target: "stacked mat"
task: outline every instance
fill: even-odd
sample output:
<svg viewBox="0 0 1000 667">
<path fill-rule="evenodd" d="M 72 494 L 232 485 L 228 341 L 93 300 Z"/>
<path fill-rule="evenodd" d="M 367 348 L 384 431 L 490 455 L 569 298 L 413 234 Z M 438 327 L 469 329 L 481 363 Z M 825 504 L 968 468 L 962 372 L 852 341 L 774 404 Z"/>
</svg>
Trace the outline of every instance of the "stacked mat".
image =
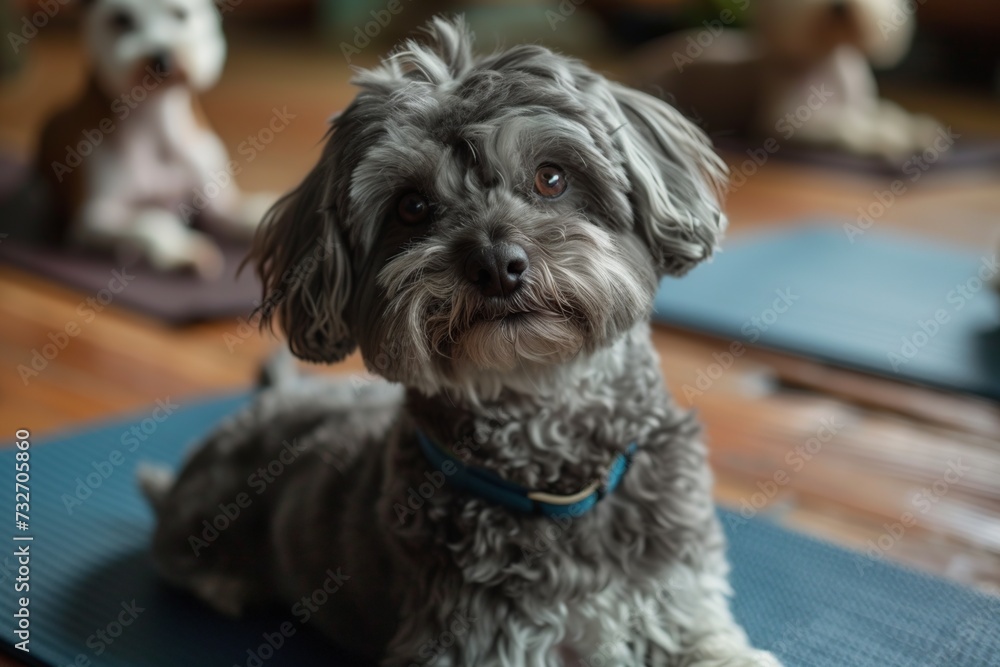
<svg viewBox="0 0 1000 667">
<path fill-rule="evenodd" d="M 239 622 L 219 617 L 192 600 L 163 586 L 153 575 L 147 551 L 153 517 L 135 487 L 135 466 L 141 461 L 178 465 L 188 445 L 247 400 L 243 395 L 178 406 L 168 398 L 133 418 L 47 442 L 33 441 L 30 448 L 31 502 L 28 530 L 18 531 L 12 523 L 9 534 L 34 540 L 10 543 L 6 553 L 30 544 L 30 592 L 17 595 L 30 595 L 30 655 L 14 649 L 15 614 L 20 606 L 13 591 L 18 564 L 11 554 L 0 561 L 0 614 L 7 626 L 3 633 L 4 648 L 22 660 L 52 667 L 97 665 L 111 667 L 269 667 L 276 664 L 300 667 L 354 664 L 337 656 L 290 611 Z M 736 614 L 756 645 L 775 651 L 789 667 L 986 667 L 1000 665 L 1000 602 L 952 584 L 832 547 L 758 520 L 747 521 L 723 511 L 730 542 Z M 15 450 L 0 451 L 0 466 L 9 489 L 14 490 Z"/>
</svg>

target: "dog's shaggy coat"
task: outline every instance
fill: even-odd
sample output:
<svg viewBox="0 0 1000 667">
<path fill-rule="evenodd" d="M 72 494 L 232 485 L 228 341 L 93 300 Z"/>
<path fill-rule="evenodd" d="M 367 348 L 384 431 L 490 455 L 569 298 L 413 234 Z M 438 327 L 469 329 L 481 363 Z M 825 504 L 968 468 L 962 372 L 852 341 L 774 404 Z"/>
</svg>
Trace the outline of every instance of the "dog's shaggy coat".
<svg viewBox="0 0 1000 667">
<path fill-rule="evenodd" d="M 194 454 L 175 482 L 150 476 L 145 485 L 159 512 L 154 556 L 165 577 L 229 614 L 276 602 L 290 611 L 327 585 L 309 619 L 340 645 L 388 666 L 690 665 L 774 666 L 774 658 L 751 647 L 729 613 L 723 538 L 712 502 L 710 473 L 696 423 L 669 398 L 649 336 L 648 315 L 660 276 L 681 274 L 711 254 L 726 223 L 716 196 L 725 171 L 702 135 L 667 104 L 599 77 L 580 63 L 536 46 L 521 46 L 476 59 L 462 21 L 435 20 L 425 43 L 407 42 L 375 69 L 358 75 L 361 93 L 334 122 L 322 159 L 303 184 L 274 209 L 259 234 L 253 257 L 267 289 L 264 316 L 279 315 L 293 352 L 304 359 L 333 363 L 359 346 L 370 370 L 402 387 L 378 381 L 347 383 L 281 381 L 223 426 Z M 517 513 L 456 489 L 430 467 L 415 443 L 417 427 L 461 458 L 525 487 L 571 495 L 602 476 L 618 454 L 634 441 L 640 449 L 619 488 L 583 516 L 554 519 Z M 505 298 L 487 297 L 461 268 L 473 249 L 503 242 L 523 247 L 528 260 L 518 289 Z M 569 187 L 558 197 L 541 196 L 531 183 L 544 165 L 561 173 Z M 209 542 L 204 524 L 239 498 L 244 501 L 240 515 Z M 414 192 L 426 206 L 418 223 L 397 203 Z"/>
</svg>

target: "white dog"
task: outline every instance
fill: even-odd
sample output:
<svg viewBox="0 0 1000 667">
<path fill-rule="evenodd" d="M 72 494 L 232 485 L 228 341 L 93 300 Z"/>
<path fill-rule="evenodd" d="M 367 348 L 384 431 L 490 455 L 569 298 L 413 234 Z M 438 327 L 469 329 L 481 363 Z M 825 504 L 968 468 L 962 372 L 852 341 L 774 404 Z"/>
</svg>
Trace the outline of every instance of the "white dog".
<svg viewBox="0 0 1000 667">
<path fill-rule="evenodd" d="M 73 244 L 110 249 L 121 255 L 138 253 L 159 270 L 192 268 L 204 276 L 216 276 L 222 268 L 222 256 L 214 239 L 189 225 L 196 219 L 210 233 L 249 238 L 274 198 L 266 195 L 244 196 L 235 185 L 227 151 L 201 115 L 195 94 L 212 86 L 219 78 L 227 52 L 219 13 L 211 0 L 92 0 L 86 3 L 83 33 L 94 68 L 85 92 L 75 103 L 52 118 L 43 132 L 40 160 L 42 171 L 55 188 L 60 217 L 65 225 L 58 237 Z"/>
<path fill-rule="evenodd" d="M 701 29 L 672 36 L 643 51 L 638 62 L 640 84 L 660 86 L 683 112 L 697 119 L 711 133 L 735 131 L 747 134 L 779 137 L 801 143 L 826 146 L 857 154 L 882 157 L 897 163 L 931 146 L 943 129 L 931 118 L 906 112 L 896 104 L 880 98 L 872 67 L 889 67 L 898 63 L 909 50 L 913 32 L 912 7 L 906 0 L 744 0 Z M 745 12 L 754 29 L 748 32 L 725 28 Z"/>
</svg>

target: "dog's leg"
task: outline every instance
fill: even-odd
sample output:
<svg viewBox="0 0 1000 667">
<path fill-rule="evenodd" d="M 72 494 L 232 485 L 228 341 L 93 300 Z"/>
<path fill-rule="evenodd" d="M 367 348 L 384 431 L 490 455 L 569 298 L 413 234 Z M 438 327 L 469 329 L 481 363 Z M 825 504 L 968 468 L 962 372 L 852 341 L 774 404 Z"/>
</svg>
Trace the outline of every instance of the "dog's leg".
<svg viewBox="0 0 1000 667">
<path fill-rule="evenodd" d="M 873 109 L 836 108 L 824 113 L 819 113 L 799 130 L 798 139 L 817 144 L 826 144 L 860 155 L 872 155 L 883 158 L 892 163 L 901 163 L 908 158 L 929 148 L 940 131 L 940 127 L 932 118 L 912 115 L 890 102 L 878 101 Z"/>
<path fill-rule="evenodd" d="M 211 200 L 203 213 L 203 222 L 208 229 L 220 235 L 235 238 L 251 238 L 268 210 L 277 200 L 276 196 L 270 193 L 244 193 L 232 183 L 228 195 Z"/>
<path fill-rule="evenodd" d="M 801 100 L 810 104 L 811 118 L 801 125 L 797 138 L 819 144 L 828 144 L 855 154 L 878 156 L 892 163 L 899 163 L 930 147 L 941 130 L 940 125 L 930 117 L 910 113 L 897 105 L 881 98 L 876 80 L 865 57 L 853 49 L 841 49 L 831 58 L 826 76 L 829 86 L 828 99 L 811 100 L 803 86 Z"/>
<path fill-rule="evenodd" d="M 731 615 L 729 603 L 728 565 L 724 556 L 724 544 L 720 524 L 713 518 L 713 525 L 701 553 L 686 564 L 676 564 L 667 577 L 644 590 L 632 604 L 636 612 L 631 623 L 635 627 L 637 663 L 648 667 L 780 667 L 780 663 L 771 653 L 753 648 L 743 630 Z"/>
<path fill-rule="evenodd" d="M 241 190 L 236 181 L 236 175 L 223 144 L 213 132 L 199 128 L 189 127 L 186 134 L 195 138 L 186 143 L 172 139 L 176 153 L 192 174 L 196 182 L 202 184 L 199 188 L 199 222 L 210 232 L 219 236 L 242 239 L 252 238 L 264 215 L 279 197 L 273 193 L 247 193 Z"/>
<path fill-rule="evenodd" d="M 223 258 L 215 242 L 205 234 L 189 228 L 177 215 L 163 208 L 150 207 L 137 209 L 122 201 L 106 198 L 89 202 L 82 210 L 80 223 L 74 226 L 74 240 L 86 246 L 108 248 L 122 255 L 137 251 L 159 270 L 193 269 L 206 278 L 216 278 L 222 270 Z"/>
<path fill-rule="evenodd" d="M 694 596 L 678 595 L 660 599 L 647 598 L 639 603 L 646 609 L 631 621 L 635 639 L 632 646 L 632 664 L 647 667 L 781 667 L 780 663 L 771 653 L 753 648 L 743 631 L 731 616 L 725 595 L 702 587 L 696 601 Z"/>
<path fill-rule="evenodd" d="M 274 388 L 262 390 L 246 407 L 226 419 L 196 447 L 173 481 L 162 471 L 147 466 L 139 479 L 158 516 L 153 542 L 153 561 L 158 571 L 168 582 L 188 591 L 223 613 L 236 616 L 274 602 L 293 606 L 303 595 L 312 596 L 324 577 L 316 574 L 343 565 L 352 576 L 365 568 L 349 561 L 345 550 L 359 559 L 368 558 L 364 540 L 377 538 L 377 529 L 342 543 L 343 522 L 339 510 L 352 502 L 352 489 L 378 489 L 377 479 L 369 480 L 353 465 L 360 461 L 378 462 L 375 443 L 383 440 L 395 420 L 401 396 L 399 388 L 378 381 L 356 389 L 350 382 L 319 378 L 298 380 L 277 361 L 268 372 L 269 379 L 281 372 Z M 338 605 L 332 602 L 321 610 L 333 615 Z M 331 621 L 324 629 L 336 637 L 336 623 Z M 365 506 L 353 513 L 363 523 Z M 359 457 L 364 450 L 376 458 Z"/>
<path fill-rule="evenodd" d="M 150 499 L 158 518 L 153 541 L 153 560 L 161 576 L 179 588 L 186 589 L 221 613 L 236 617 L 268 600 L 275 589 L 270 577 L 271 555 L 268 550 L 270 512 L 275 499 L 269 494 L 258 497 L 247 483 L 255 467 L 269 464 L 268 445 L 274 438 L 250 411 L 244 411 L 227 420 L 195 450 L 182 471 L 167 486 L 168 478 L 161 472 L 150 473 L 148 466 L 140 474 L 140 482 Z"/>
<path fill-rule="evenodd" d="M 888 132 L 897 132 L 902 135 L 900 141 L 901 151 L 907 157 L 920 153 L 931 148 L 940 151 L 939 147 L 935 148 L 934 143 L 945 129 L 938 122 L 929 116 L 921 114 L 915 114 L 908 111 L 888 100 L 879 100 L 878 111 L 872 118 L 875 128 L 874 132 L 879 136 Z"/>
<path fill-rule="evenodd" d="M 764 101 L 756 122 L 758 131 L 767 136 L 778 130 L 786 140 L 834 148 L 853 154 L 880 157 L 893 164 L 901 164 L 910 157 L 931 147 L 942 131 L 941 125 L 929 117 L 910 113 L 893 103 L 881 98 L 876 80 L 866 57 L 856 49 L 844 47 L 838 50 L 826 61 L 816 66 L 809 77 L 796 76 L 789 78 L 775 73 L 767 80 L 762 95 Z"/>
<path fill-rule="evenodd" d="M 731 616 L 727 597 L 712 586 L 701 589 L 700 604 L 695 603 L 693 608 L 697 616 L 697 629 L 688 628 L 686 632 L 681 634 L 683 649 L 673 662 L 663 660 L 655 649 L 648 654 L 644 664 L 650 667 L 654 665 L 669 665 L 679 667 L 781 667 L 780 662 L 771 653 L 753 648 L 742 629 Z M 683 605 L 677 609 L 682 614 L 691 610 Z M 717 583 L 723 583 L 720 578 Z"/>
<path fill-rule="evenodd" d="M 400 612 L 401 623 L 382 663 L 381 667 L 464 667 L 468 665 L 479 667 L 563 667 L 565 663 L 559 649 L 567 614 L 554 605 L 544 622 L 537 616 L 518 609 L 515 602 L 506 598 L 499 600 L 494 596 L 476 596 L 457 581 L 446 588 L 436 585 L 434 591 L 463 589 L 460 600 L 443 600 L 431 597 Z"/>
</svg>

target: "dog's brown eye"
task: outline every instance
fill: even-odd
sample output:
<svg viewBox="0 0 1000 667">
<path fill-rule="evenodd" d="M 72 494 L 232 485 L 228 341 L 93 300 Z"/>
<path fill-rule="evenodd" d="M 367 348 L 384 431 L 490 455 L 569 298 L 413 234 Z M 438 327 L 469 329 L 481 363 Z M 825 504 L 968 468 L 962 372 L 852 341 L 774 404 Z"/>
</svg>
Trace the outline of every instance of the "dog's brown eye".
<svg viewBox="0 0 1000 667">
<path fill-rule="evenodd" d="M 111 16 L 110 23 L 113 29 L 119 32 L 128 32 L 135 29 L 135 21 L 133 17 L 130 13 L 123 11 L 117 11 Z"/>
<path fill-rule="evenodd" d="M 561 169 L 553 165 L 543 165 L 536 171 L 534 187 L 536 193 L 545 198 L 554 198 L 558 197 L 564 193 L 567 186 L 567 182 L 565 174 Z"/>
<path fill-rule="evenodd" d="M 397 213 L 402 223 L 408 225 L 416 225 L 422 223 L 428 218 L 430 211 L 430 205 L 424 197 L 416 192 L 411 192 L 402 196 L 399 201 L 397 208 Z"/>
</svg>

